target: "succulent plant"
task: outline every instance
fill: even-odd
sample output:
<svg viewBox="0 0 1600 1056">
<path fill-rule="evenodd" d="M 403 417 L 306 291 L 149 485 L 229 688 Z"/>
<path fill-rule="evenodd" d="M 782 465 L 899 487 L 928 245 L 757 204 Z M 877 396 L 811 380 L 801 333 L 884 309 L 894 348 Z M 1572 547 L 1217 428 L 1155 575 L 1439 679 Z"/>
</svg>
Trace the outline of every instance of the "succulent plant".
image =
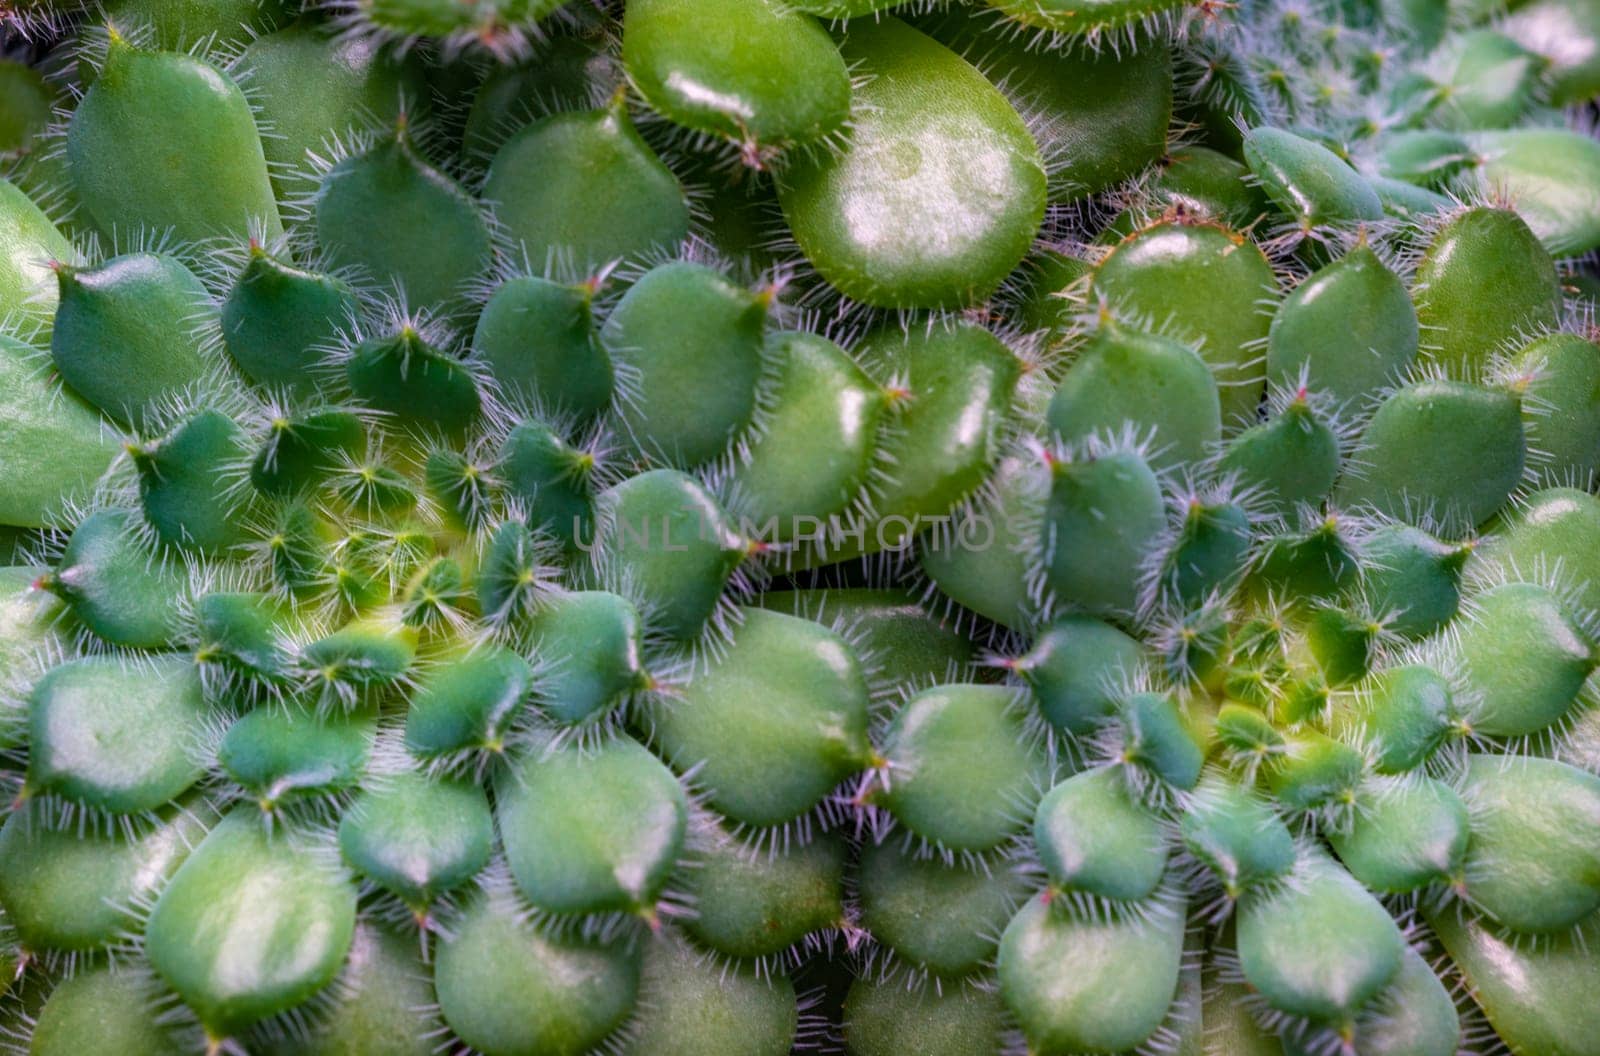
<svg viewBox="0 0 1600 1056">
<path fill-rule="evenodd" d="M 1600 247 L 1600 149 L 1592 135 L 1600 19 L 1583 1 L 994 0 L 981 4 L 824 0 L 328 0 L 0 0 L 0 793 L 0 1049 L 21 1053 L 618 1056 L 1269 1054 L 1585 1056 L 1600 1045 L 1600 362 L 1589 254 Z"/>
</svg>

